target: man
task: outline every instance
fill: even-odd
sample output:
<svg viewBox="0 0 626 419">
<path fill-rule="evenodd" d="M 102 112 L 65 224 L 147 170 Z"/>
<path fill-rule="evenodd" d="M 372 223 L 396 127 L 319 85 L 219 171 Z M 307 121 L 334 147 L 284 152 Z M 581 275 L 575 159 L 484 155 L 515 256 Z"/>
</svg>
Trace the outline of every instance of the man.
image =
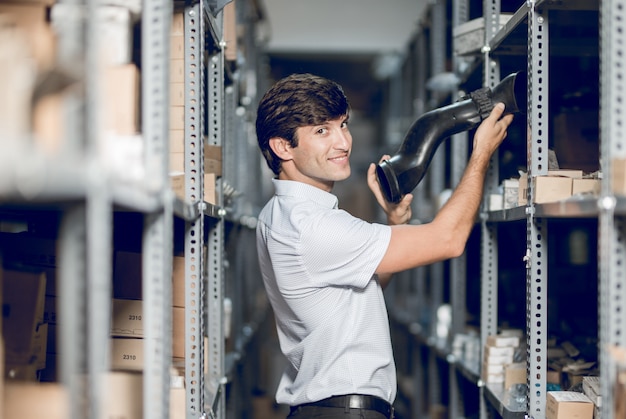
<svg viewBox="0 0 626 419">
<path fill-rule="evenodd" d="M 281 349 L 289 362 L 276 393 L 277 402 L 291 406 L 290 418 L 389 418 L 393 416 L 392 404 L 396 396 L 396 376 L 387 313 L 382 291 L 394 273 L 462 255 L 480 205 L 484 180 L 490 158 L 505 137 L 512 115 L 502 117 L 504 106 L 499 103 L 475 132 L 473 151 L 462 179 L 451 197 L 431 223 L 410 226 L 412 194 L 408 194 L 396 205 L 386 202 L 377 182 L 374 163 L 369 166 L 367 177 L 368 185 L 386 214 L 389 225 L 369 223 L 337 208 L 337 198 L 331 193 L 334 183 L 348 178 L 350 171 L 349 159 L 352 149 L 352 139 L 348 127 L 350 107 L 341 87 L 330 80 L 309 74 L 295 74 L 280 80 L 264 95 L 258 107 L 256 126 L 259 146 L 269 166 L 277 177 L 273 181 L 276 193 L 259 214 L 257 230 L 257 246 L 261 271 L 268 297 L 273 309 Z"/>
</svg>

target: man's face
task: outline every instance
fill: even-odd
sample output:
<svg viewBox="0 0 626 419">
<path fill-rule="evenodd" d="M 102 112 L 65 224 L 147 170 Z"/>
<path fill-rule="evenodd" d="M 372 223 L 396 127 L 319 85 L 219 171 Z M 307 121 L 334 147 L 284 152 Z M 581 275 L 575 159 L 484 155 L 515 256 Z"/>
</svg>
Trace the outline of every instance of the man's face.
<svg viewBox="0 0 626 419">
<path fill-rule="evenodd" d="M 332 189 L 334 182 L 347 179 L 351 172 L 349 160 L 352 144 L 352 138 L 348 128 L 348 117 L 344 116 L 320 125 L 298 127 L 296 133 L 298 141 L 298 146 L 290 149 L 291 160 L 282 164 L 288 179 L 304 182 L 328 191 Z"/>
</svg>

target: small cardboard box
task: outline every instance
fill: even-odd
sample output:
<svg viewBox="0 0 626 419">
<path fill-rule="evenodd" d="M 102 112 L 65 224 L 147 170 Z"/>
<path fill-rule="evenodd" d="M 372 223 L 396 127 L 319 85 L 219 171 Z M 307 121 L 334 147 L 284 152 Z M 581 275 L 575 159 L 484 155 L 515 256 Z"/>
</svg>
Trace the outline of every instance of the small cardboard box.
<svg viewBox="0 0 626 419">
<path fill-rule="evenodd" d="M 65 419 L 70 417 L 70 403 L 69 394 L 66 388 L 62 385 L 58 383 L 36 383 L 26 382 L 6 381 L 4 388 L 4 416 L 6 419 L 17 418 L 36 418 L 59 419 Z"/>
<path fill-rule="evenodd" d="M 110 334 L 114 337 L 131 337 L 142 338 L 144 335 L 143 326 L 143 302 L 140 300 L 118 299 L 112 299 L 111 322 L 111 329 Z"/>
<path fill-rule="evenodd" d="M 572 193 L 572 185 L 573 183 L 572 178 L 568 177 L 554 176 L 539 176 L 535 178 L 535 194 L 534 199 L 535 203 L 543 203 L 559 201 L 569 198 Z"/>
<path fill-rule="evenodd" d="M 511 336 L 493 335 L 489 335 L 487 338 L 486 345 L 496 347 L 518 347 L 520 342 L 520 336 Z"/>
<path fill-rule="evenodd" d="M 505 367 L 504 376 L 504 386 L 506 390 L 515 384 L 525 384 L 527 380 L 527 371 L 525 362 L 519 362 L 517 363 L 511 363 Z"/>
<path fill-rule="evenodd" d="M 582 393 L 570 391 L 550 391 L 547 393 L 546 410 L 546 419 L 593 419 L 594 407 L 593 403 L 587 396 Z"/>
<path fill-rule="evenodd" d="M 611 184 L 612 192 L 619 195 L 626 195 L 626 158 L 613 158 L 611 161 Z"/>
<path fill-rule="evenodd" d="M 113 418 L 126 418 L 130 419 L 143 417 L 143 374 L 135 372 L 109 372 L 104 375 L 103 384 L 103 396 L 101 400 L 101 408 L 102 418 L 112 419 Z"/>
<path fill-rule="evenodd" d="M 143 339 L 135 338 L 114 337 L 110 339 L 111 369 L 119 371 L 143 371 L 144 365 L 144 346 Z"/>
<path fill-rule="evenodd" d="M 574 179 L 572 182 L 572 195 L 583 194 L 590 194 L 594 196 L 600 195 L 601 182 L 600 179 Z"/>
</svg>

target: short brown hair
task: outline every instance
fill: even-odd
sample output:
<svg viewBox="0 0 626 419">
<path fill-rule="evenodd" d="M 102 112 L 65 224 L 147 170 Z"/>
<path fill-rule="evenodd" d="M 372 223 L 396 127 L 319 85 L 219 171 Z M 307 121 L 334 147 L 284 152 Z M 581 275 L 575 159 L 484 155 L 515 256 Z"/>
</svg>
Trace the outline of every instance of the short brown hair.
<svg viewBox="0 0 626 419">
<path fill-rule="evenodd" d="M 296 130 L 300 127 L 320 124 L 348 115 L 350 110 L 350 106 L 341 86 L 334 81 L 307 73 L 302 74 L 293 74 L 278 81 L 267 91 L 261 100 L 257 109 L 256 130 L 258 143 L 268 165 L 275 175 L 279 175 L 281 168 L 281 159 L 276 156 L 269 145 L 270 138 L 282 138 L 288 141 L 295 148 L 298 144 Z"/>
</svg>

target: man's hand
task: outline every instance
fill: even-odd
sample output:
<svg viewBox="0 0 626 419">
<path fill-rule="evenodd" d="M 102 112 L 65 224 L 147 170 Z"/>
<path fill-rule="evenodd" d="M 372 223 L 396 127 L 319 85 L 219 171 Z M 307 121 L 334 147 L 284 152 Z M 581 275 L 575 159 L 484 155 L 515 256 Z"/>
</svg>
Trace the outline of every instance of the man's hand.
<svg viewBox="0 0 626 419">
<path fill-rule="evenodd" d="M 367 182 L 370 189 L 374 195 L 378 203 L 386 214 L 389 225 L 405 224 L 409 222 L 412 215 L 411 204 L 413 197 L 413 195 L 409 193 L 404 196 L 399 203 L 395 204 L 389 202 L 385 199 L 376 175 L 376 165 L 372 162 L 368 168 L 367 177 Z M 384 155 L 379 162 L 390 158 L 390 155 Z"/>
</svg>

